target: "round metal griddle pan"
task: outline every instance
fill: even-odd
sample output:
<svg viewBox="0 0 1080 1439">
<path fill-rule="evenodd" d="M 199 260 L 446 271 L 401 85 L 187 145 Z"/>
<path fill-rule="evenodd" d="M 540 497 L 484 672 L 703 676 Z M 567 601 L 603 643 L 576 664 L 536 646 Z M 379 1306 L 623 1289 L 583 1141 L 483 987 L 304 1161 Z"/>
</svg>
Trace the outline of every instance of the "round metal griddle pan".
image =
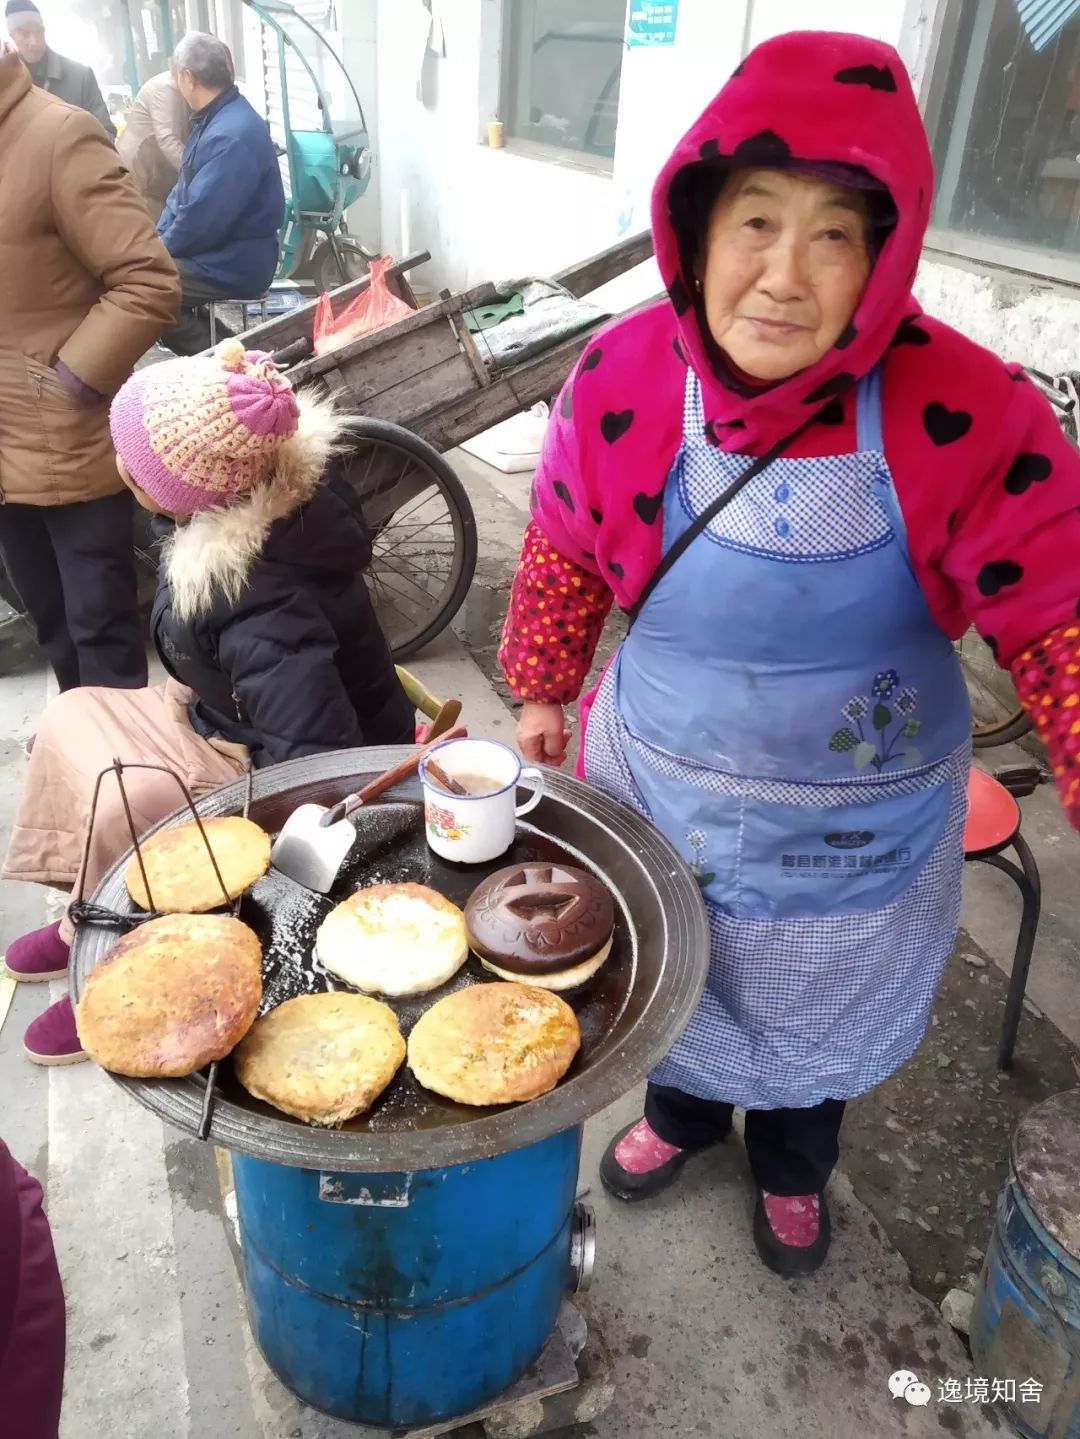
<svg viewBox="0 0 1080 1439">
<path fill-rule="evenodd" d="M 483 877 L 506 864 L 531 859 L 571 862 L 593 869 L 615 894 L 617 917 L 612 955 L 591 985 L 568 997 L 582 1028 L 582 1049 L 573 1067 L 554 1092 L 523 1105 L 477 1110 L 442 1099 L 417 1085 L 406 1063 L 370 1113 L 334 1131 L 310 1127 L 259 1102 L 240 1086 L 226 1060 L 208 1138 L 220 1146 L 282 1163 L 324 1170 L 403 1171 L 451 1166 L 527 1145 L 581 1122 L 625 1093 L 665 1054 L 690 1018 L 704 985 L 708 951 L 706 921 L 698 884 L 666 839 L 629 808 L 576 779 L 551 771 L 542 803 L 519 828 L 511 853 L 489 865 L 462 868 L 440 860 L 426 845 L 419 781 L 411 780 L 354 817 L 359 838 L 330 897 L 315 895 L 272 870 L 245 898 L 239 915 L 264 942 L 264 1012 L 295 995 L 344 986 L 321 971 L 311 957 L 316 929 L 333 905 L 363 884 L 409 880 L 429 885 L 462 906 Z M 405 747 L 383 747 L 296 760 L 255 774 L 250 818 L 273 834 L 300 803 L 331 804 L 410 752 Z M 196 1134 L 207 1081 L 201 1073 L 182 1080 L 140 1080 L 112 1077 L 138 1101 L 184 1132 Z M 116 940 L 114 929 L 82 925 L 72 945 L 72 995 L 77 1001 L 88 974 Z M 447 992 L 491 978 L 472 956 L 454 981 L 427 995 L 393 1003 L 405 1035 L 423 1012 Z M 127 855 L 106 876 L 93 900 L 118 914 L 135 912 L 122 878 Z M 241 812 L 246 784 L 238 782 L 204 797 L 197 809 L 206 816 Z M 183 822 L 188 812 L 179 810 L 159 827 Z"/>
</svg>

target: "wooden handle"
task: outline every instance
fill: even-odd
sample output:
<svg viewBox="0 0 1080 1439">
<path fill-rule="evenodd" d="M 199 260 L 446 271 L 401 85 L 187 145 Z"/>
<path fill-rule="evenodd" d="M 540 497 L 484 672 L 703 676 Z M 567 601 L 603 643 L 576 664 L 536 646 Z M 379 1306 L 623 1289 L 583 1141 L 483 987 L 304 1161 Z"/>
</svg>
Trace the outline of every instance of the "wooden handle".
<svg viewBox="0 0 1080 1439">
<path fill-rule="evenodd" d="M 467 731 L 461 726 L 434 741 L 430 741 L 422 748 L 373 780 L 358 792 L 348 795 L 328 810 L 319 823 L 320 827 L 326 827 L 348 817 L 356 810 L 380 796 L 416 771 L 421 761 L 432 748 L 448 740 L 467 737 Z"/>
<path fill-rule="evenodd" d="M 464 795 L 468 792 L 457 780 L 447 774 L 434 760 L 428 759 L 425 774 L 433 780 L 450 795 Z"/>
<path fill-rule="evenodd" d="M 414 674 L 398 665 L 396 671 L 399 680 L 412 706 L 432 720 L 439 714 L 442 703 Z"/>
</svg>

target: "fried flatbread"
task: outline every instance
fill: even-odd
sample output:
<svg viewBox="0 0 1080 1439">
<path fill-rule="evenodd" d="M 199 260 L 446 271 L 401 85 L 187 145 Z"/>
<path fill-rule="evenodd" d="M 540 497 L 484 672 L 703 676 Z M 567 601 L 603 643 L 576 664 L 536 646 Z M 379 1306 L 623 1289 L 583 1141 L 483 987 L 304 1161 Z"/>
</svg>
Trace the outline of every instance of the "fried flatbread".
<svg viewBox="0 0 1080 1439">
<path fill-rule="evenodd" d="M 468 957 L 468 942 L 463 912 L 438 892 L 416 883 L 372 885 L 358 890 L 338 906 L 323 921 L 316 936 L 315 955 L 324 968 L 363 993 L 401 997 L 429 992 L 445 983 L 456 974 Z"/>
<path fill-rule="evenodd" d="M 113 1072 L 134 1077 L 183 1077 L 228 1054 L 254 1022 L 262 997 L 261 967 L 262 953 L 258 937 L 243 923 L 230 917 L 202 915 L 171 915 L 146 922 L 120 939 L 89 975 L 75 1015 L 82 1046 L 100 1065 Z"/>
<path fill-rule="evenodd" d="M 441 999 L 424 1014 L 412 1030 L 408 1046 L 409 1063 L 417 1080 L 425 1087 L 462 1104 L 484 1106 L 531 1100 L 550 1091 L 568 1070 L 580 1046 L 580 1030 L 574 1010 L 556 994 L 519 983 L 494 982 L 474 985 Z"/>
<path fill-rule="evenodd" d="M 125 870 L 125 881 L 132 900 L 143 909 L 153 909 L 166 913 L 202 913 L 222 907 L 226 899 L 198 825 L 194 821 L 160 831 L 140 845 L 150 891 L 148 896 L 137 854 L 133 854 Z M 271 838 L 256 823 L 239 817 L 206 818 L 202 822 L 230 901 L 240 896 L 267 872 L 270 861 Z"/>
<path fill-rule="evenodd" d="M 287 1114 L 315 1125 L 334 1127 L 367 1110 L 393 1079 L 407 1051 L 394 1012 L 385 1004 L 365 996 L 338 992 L 300 996 L 286 1001 L 256 1022 L 233 1056 L 238 1079 L 251 1094 Z"/>
</svg>

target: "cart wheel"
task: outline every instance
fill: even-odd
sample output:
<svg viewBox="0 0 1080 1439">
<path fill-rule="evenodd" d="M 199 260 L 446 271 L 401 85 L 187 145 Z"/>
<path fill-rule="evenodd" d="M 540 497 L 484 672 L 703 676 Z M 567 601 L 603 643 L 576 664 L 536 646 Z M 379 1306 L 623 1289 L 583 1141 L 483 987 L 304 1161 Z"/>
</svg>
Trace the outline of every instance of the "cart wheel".
<svg viewBox="0 0 1080 1439">
<path fill-rule="evenodd" d="M 336 241 L 340 262 L 328 240 L 321 242 L 314 251 L 308 269 L 320 293 L 330 292 L 364 277 L 368 272 L 371 255 L 354 236 L 337 236 Z"/>
<path fill-rule="evenodd" d="M 986 645 L 974 630 L 969 630 L 955 645 L 970 695 L 973 714 L 973 746 L 977 749 L 994 747 L 1010 743 L 1028 733 L 1033 726 L 1030 717 L 1022 707 L 1011 704 L 987 683 L 986 672 L 992 664 Z"/>
<path fill-rule="evenodd" d="M 372 538 L 372 557 L 364 574 L 381 624 L 396 661 L 413 656 L 443 631 L 459 610 L 471 585 L 477 558 L 476 527 L 472 507 L 464 487 L 444 458 L 421 438 L 395 424 L 359 417 L 348 422 L 353 447 L 335 472 L 358 499 L 363 520 Z"/>
</svg>

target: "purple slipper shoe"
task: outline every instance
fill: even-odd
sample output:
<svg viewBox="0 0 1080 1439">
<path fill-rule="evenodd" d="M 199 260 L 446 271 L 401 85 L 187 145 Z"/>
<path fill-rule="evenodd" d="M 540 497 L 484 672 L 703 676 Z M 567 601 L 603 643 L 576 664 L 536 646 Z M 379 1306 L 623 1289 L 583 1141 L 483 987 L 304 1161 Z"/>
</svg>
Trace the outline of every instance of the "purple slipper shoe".
<svg viewBox="0 0 1080 1439">
<path fill-rule="evenodd" d="M 28 1026 L 24 1038 L 24 1048 L 31 1061 L 40 1065 L 55 1066 L 75 1064 L 88 1058 L 78 1037 L 73 1010 L 69 999 L 65 997 L 53 1004 Z"/>
<path fill-rule="evenodd" d="M 69 945 L 60 938 L 60 924 L 57 922 L 26 934 L 12 942 L 5 956 L 6 973 L 14 980 L 26 982 L 39 982 L 63 978 L 67 974 L 69 959 Z"/>
</svg>

